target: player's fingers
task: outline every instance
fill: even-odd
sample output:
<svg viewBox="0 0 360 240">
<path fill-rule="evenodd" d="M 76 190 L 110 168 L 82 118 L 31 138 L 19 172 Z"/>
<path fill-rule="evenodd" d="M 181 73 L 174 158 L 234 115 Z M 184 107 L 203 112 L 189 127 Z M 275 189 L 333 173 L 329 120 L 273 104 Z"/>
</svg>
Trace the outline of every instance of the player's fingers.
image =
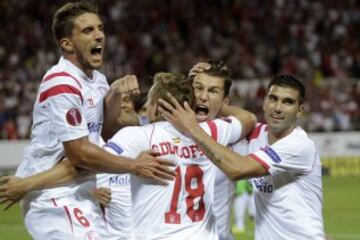
<svg viewBox="0 0 360 240">
<path fill-rule="evenodd" d="M 169 112 L 172 113 L 175 111 L 174 107 L 169 103 L 166 101 L 160 98 L 158 101 L 159 103 L 159 107 L 162 107 L 164 110 Z"/>
<path fill-rule="evenodd" d="M 176 162 L 171 160 L 160 158 L 156 158 L 156 161 L 163 166 L 176 166 Z"/>
<path fill-rule="evenodd" d="M 11 201 L 5 205 L 4 211 L 8 210 L 10 208 L 16 203 L 19 201 Z"/>
<path fill-rule="evenodd" d="M 167 96 L 168 96 L 171 102 L 175 107 L 175 109 L 182 109 L 181 105 L 180 104 L 174 96 L 169 92 L 167 92 Z"/>
<path fill-rule="evenodd" d="M 155 175 L 159 177 L 166 180 L 174 180 L 175 174 L 174 175 L 170 173 L 169 172 L 168 168 L 167 170 L 166 167 L 158 167 L 160 168 L 156 171 Z"/>
<path fill-rule="evenodd" d="M 157 151 L 151 150 L 144 150 L 146 151 L 142 151 L 141 154 L 144 155 L 148 154 L 149 155 L 153 157 L 161 156 L 159 155 L 161 154 Z"/>
<path fill-rule="evenodd" d="M 165 180 L 164 180 L 161 178 L 155 175 L 152 175 L 151 178 L 153 180 L 158 184 L 161 185 L 168 185 L 168 182 Z"/>
<path fill-rule="evenodd" d="M 3 184 L 7 183 L 11 178 L 11 176 L 3 176 L 1 177 L 0 178 L 0 183 Z"/>
<path fill-rule="evenodd" d="M 8 199 L 6 198 L 0 200 L 0 205 L 5 203 L 11 200 Z"/>
<path fill-rule="evenodd" d="M 191 112 L 194 113 L 194 112 L 187 101 L 185 101 L 184 104 L 185 111 L 186 110 Z"/>
<path fill-rule="evenodd" d="M 172 120 L 173 115 L 171 113 L 160 106 L 158 106 L 158 110 L 162 117 L 167 121 L 171 122 Z"/>
</svg>

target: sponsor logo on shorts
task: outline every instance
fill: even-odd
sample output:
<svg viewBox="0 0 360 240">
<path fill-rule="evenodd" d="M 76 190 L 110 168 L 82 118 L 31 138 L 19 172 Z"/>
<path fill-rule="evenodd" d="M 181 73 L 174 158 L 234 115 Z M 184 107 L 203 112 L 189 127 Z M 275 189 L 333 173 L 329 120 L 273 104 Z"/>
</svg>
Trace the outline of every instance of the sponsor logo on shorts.
<svg viewBox="0 0 360 240">
<path fill-rule="evenodd" d="M 79 110 L 75 108 L 72 108 L 68 110 L 66 114 L 66 119 L 69 124 L 73 126 L 77 126 L 81 124 L 82 120 L 82 118 L 81 114 Z"/>
<path fill-rule="evenodd" d="M 268 147 L 266 147 L 262 149 L 273 161 L 273 162 L 278 163 L 282 162 L 281 161 L 281 159 L 277 153 L 271 148 L 267 146 Z"/>
</svg>

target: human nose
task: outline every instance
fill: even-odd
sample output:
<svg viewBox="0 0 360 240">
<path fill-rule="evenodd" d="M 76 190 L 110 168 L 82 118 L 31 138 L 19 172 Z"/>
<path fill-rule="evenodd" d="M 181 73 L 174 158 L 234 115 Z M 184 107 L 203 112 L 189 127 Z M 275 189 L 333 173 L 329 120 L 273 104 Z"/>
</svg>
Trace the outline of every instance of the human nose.
<svg viewBox="0 0 360 240">
<path fill-rule="evenodd" d="M 95 38 L 98 40 L 103 40 L 105 36 L 104 32 L 102 30 L 98 29 L 97 29 L 95 34 Z"/>
<path fill-rule="evenodd" d="M 277 101 L 274 106 L 274 110 L 278 112 L 281 112 L 282 110 L 282 103 L 279 101 Z"/>
<path fill-rule="evenodd" d="M 199 99 L 203 101 L 206 101 L 208 98 L 208 92 L 205 90 L 201 91 L 200 91 L 198 95 Z"/>
</svg>

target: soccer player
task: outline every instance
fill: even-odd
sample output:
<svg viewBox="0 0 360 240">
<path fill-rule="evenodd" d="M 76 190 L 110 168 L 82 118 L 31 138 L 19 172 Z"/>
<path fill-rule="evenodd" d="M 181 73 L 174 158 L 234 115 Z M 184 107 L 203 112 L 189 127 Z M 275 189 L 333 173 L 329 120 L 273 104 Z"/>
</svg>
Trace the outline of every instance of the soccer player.
<svg viewBox="0 0 360 240">
<path fill-rule="evenodd" d="M 322 212 L 322 192 L 321 165 L 318 151 L 315 144 L 301 128 L 296 125 L 296 120 L 303 112 L 303 103 L 305 95 L 305 88 L 301 81 L 291 75 L 277 75 L 269 83 L 263 106 L 266 124 L 259 124 L 249 138 L 249 155 L 242 156 L 213 141 L 199 126 L 191 108 L 186 103 L 184 109 L 173 97 L 170 105 L 165 101 L 159 100 L 163 107 L 159 109 L 164 118 L 193 139 L 199 146 L 203 148 L 207 156 L 223 171 L 233 180 L 255 177 L 252 179 L 254 190 L 256 212 L 255 240 L 304 239 L 325 239 L 324 234 Z"/>
<path fill-rule="evenodd" d="M 142 240 L 147 239 L 218 239 L 212 208 L 215 176 L 213 172 L 215 169 L 213 164 L 206 158 L 201 149 L 182 133 L 174 129 L 169 123 L 162 121 L 158 113 L 157 102 L 158 98 L 166 98 L 166 91 L 171 92 L 181 102 L 187 101 L 191 104 L 193 100 L 193 88 L 190 80 L 180 74 L 160 73 L 155 75 L 154 84 L 150 90 L 148 97 L 147 110 L 147 116 L 152 123 L 141 127 L 127 127 L 122 129 L 117 133 L 105 144 L 105 148 L 111 152 L 130 157 L 136 156 L 140 152 L 149 148 L 159 151 L 162 156 L 176 161 L 177 165 L 175 169 L 177 179 L 165 186 L 154 185 L 151 181 L 145 180 L 134 175 L 130 175 L 132 201 L 133 205 L 133 238 Z M 239 140 L 242 134 L 242 124 L 234 117 L 230 117 L 226 120 L 219 119 L 201 123 L 201 128 L 220 143 L 225 145 Z M 244 115 L 244 111 L 240 110 L 238 115 Z M 251 113 L 247 113 L 249 118 L 253 117 Z"/>
<path fill-rule="evenodd" d="M 195 95 L 195 105 L 194 109 L 198 122 L 203 122 L 215 119 L 221 115 L 221 110 L 224 106 L 228 106 L 229 99 L 228 98 L 229 93 L 232 83 L 228 68 L 222 61 L 209 61 L 207 62 L 201 62 L 197 64 L 190 70 L 189 75 L 193 80 L 193 84 Z M 234 195 L 234 190 L 235 182 L 231 181 L 223 172 L 216 167 L 214 172 L 216 176 L 215 180 L 214 197 L 214 202 L 213 206 L 219 240 L 230 240 L 234 239 L 231 230 L 230 216 L 232 203 Z M 242 133 L 242 137 L 246 136 L 249 132 L 247 130 L 253 130 L 253 122 L 256 118 L 253 115 L 253 121 L 248 121 L 251 119 L 239 119 L 244 127 Z"/>
<path fill-rule="evenodd" d="M 130 174 L 97 174 L 97 189 L 92 192 L 93 196 L 98 200 L 102 207 L 103 213 L 103 217 L 105 221 L 104 225 L 99 229 L 101 237 L 108 240 L 114 239 L 115 240 L 127 240 L 131 237 L 132 225 L 132 208 L 130 184 Z M 136 106 L 137 103 L 143 105 L 145 100 L 140 99 L 139 95 L 134 98 L 129 94 L 126 93 L 121 95 L 121 111 L 123 112 L 130 113 L 130 115 L 137 115 L 136 110 L 140 111 L 142 106 Z M 130 127 L 132 121 L 126 121 L 123 123 L 127 123 Z M 142 99 L 146 99 L 146 95 L 142 95 Z"/>
<path fill-rule="evenodd" d="M 25 149 L 24 159 L 17 170 L 16 175 L 20 177 L 31 176 L 45 171 L 55 166 L 66 156 L 70 160 L 71 166 L 97 172 L 122 173 L 126 172 L 164 182 L 163 178 L 167 179 L 172 178 L 170 170 L 166 167 L 170 162 L 158 159 L 145 152 L 139 155 L 135 161 L 110 154 L 96 145 L 100 140 L 100 133 L 103 122 L 103 110 L 104 98 L 109 89 L 106 79 L 98 70 L 102 65 L 105 40 L 103 25 L 95 5 L 87 2 L 68 3 L 59 9 L 53 17 L 52 30 L 62 53 L 60 61 L 46 73 L 40 85 L 36 101 L 34 106 L 31 144 Z M 95 180 L 81 184 L 72 184 L 27 194 L 22 203 L 25 225 L 31 236 L 35 239 L 98 239 L 97 227 L 99 222 L 98 206 L 88 198 L 88 189 L 94 186 Z M 104 125 L 110 124 L 111 110 L 109 116 L 105 116 Z"/>
</svg>

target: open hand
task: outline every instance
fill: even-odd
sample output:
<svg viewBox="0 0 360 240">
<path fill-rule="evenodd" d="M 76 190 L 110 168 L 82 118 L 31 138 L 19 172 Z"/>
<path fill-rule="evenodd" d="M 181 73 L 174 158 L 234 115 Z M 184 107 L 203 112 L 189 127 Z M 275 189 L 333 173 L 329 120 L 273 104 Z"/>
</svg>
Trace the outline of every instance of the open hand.
<svg viewBox="0 0 360 240">
<path fill-rule="evenodd" d="M 172 103 L 170 103 L 162 99 L 159 99 L 159 105 L 158 110 L 163 118 L 167 121 L 171 123 L 177 130 L 189 136 L 190 136 L 192 131 L 197 127 L 199 127 L 195 114 L 187 102 L 184 103 L 184 107 L 182 107 L 176 99 L 168 92 L 167 95 Z"/>
<path fill-rule="evenodd" d="M 19 177 L 13 176 L 5 176 L 0 178 L 0 183 L 2 184 L 0 187 L 0 204 L 4 204 L 5 206 L 4 210 L 8 209 L 13 205 L 21 200 L 28 192 L 29 186 L 24 179 Z"/>
<path fill-rule="evenodd" d="M 188 75 L 191 79 L 193 77 L 197 74 L 206 71 L 204 70 L 209 70 L 211 68 L 211 64 L 206 62 L 200 62 L 198 63 L 192 67 Z"/>
<path fill-rule="evenodd" d="M 135 165 L 135 170 L 134 174 L 140 177 L 147 178 L 153 180 L 158 183 L 162 185 L 166 185 L 168 180 L 174 180 L 175 172 L 169 168 L 177 164 L 172 161 L 159 158 L 158 159 L 159 153 L 150 150 L 146 151 L 142 151 L 134 161 Z"/>
</svg>

